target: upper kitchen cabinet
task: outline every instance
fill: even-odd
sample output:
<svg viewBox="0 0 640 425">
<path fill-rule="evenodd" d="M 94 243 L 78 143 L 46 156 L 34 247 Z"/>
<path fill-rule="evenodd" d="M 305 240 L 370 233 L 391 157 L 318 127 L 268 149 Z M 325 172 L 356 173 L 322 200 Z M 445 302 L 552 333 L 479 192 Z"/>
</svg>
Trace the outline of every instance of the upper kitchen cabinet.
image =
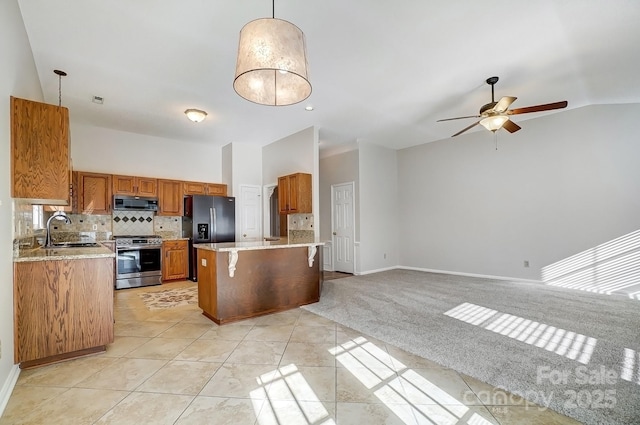
<svg viewBox="0 0 640 425">
<path fill-rule="evenodd" d="M 227 185 L 223 184 L 208 183 L 196 182 L 185 181 L 183 184 L 183 191 L 184 195 L 202 195 L 223 196 L 227 196 Z"/>
<path fill-rule="evenodd" d="M 279 214 L 305 213 L 312 213 L 312 178 L 311 174 L 301 173 L 278 177 L 278 196 Z"/>
<path fill-rule="evenodd" d="M 70 154 L 69 131 L 69 113 L 67 108 L 18 98 L 11 97 L 11 147 L 12 197 L 28 199 L 35 204 L 60 205 L 70 205 Z"/>
<path fill-rule="evenodd" d="M 157 197 L 158 193 L 157 183 L 157 179 L 153 178 L 128 176 L 116 175 L 112 175 L 113 194 L 124 195 L 150 197 Z"/>
<path fill-rule="evenodd" d="M 112 182 L 111 175 L 107 174 L 84 172 L 79 171 L 74 173 L 75 175 L 74 180 L 77 187 L 77 212 L 84 214 L 111 214 L 112 190 Z"/>
<path fill-rule="evenodd" d="M 182 216 L 183 212 L 183 182 L 181 181 L 158 179 L 158 198 L 159 208 L 157 214 L 159 215 L 172 216 Z"/>
</svg>

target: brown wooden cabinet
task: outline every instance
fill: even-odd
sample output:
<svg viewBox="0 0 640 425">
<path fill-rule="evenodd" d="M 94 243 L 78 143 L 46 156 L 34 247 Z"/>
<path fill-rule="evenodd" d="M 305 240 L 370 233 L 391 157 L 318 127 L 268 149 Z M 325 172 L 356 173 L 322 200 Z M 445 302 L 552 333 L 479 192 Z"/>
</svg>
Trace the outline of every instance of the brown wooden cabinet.
<svg viewBox="0 0 640 425">
<path fill-rule="evenodd" d="M 223 184 L 210 183 L 196 182 L 185 181 L 183 184 L 183 191 L 184 195 L 202 195 L 223 196 L 227 196 L 227 185 Z"/>
<path fill-rule="evenodd" d="M 157 214 L 159 215 L 172 216 L 182 216 L 183 212 L 183 188 L 182 181 L 158 179 L 158 198 L 159 208 Z"/>
<path fill-rule="evenodd" d="M 174 240 L 172 241 L 163 241 L 162 248 L 162 281 L 183 280 L 187 278 L 188 274 L 188 241 L 184 240 Z"/>
<path fill-rule="evenodd" d="M 157 186 L 157 178 L 116 175 L 112 175 L 113 194 L 135 196 L 156 197 L 158 193 Z"/>
<path fill-rule="evenodd" d="M 111 214 L 112 192 L 112 183 L 110 174 L 95 173 L 78 171 L 73 173 L 75 174 L 74 181 L 77 181 L 77 205 L 76 212 L 84 214 Z"/>
<path fill-rule="evenodd" d="M 312 213 L 312 178 L 311 174 L 301 173 L 296 173 L 291 175 L 283 176 L 278 178 L 278 198 L 279 214 L 305 213 Z"/>
<path fill-rule="evenodd" d="M 15 198 L 26 198 L 37 204 L 60 205 L 70 205 L 70 156 L 69 133 L 69 115 L 68 108 L 11 97 L 11 167 L 12 181 L 11 196 Z"/>
<path fill-rule="evenodd" d="M 87 259 L 20 262 L 14 263 L 14 361 L 21 364 L 22 368 L 43 364 L 96 351 L 104 351 L 106 345 L 112 343 L 114 339 L 113 287 L 114 275 L 113 258 L 90 258 Z"/>
</svg>

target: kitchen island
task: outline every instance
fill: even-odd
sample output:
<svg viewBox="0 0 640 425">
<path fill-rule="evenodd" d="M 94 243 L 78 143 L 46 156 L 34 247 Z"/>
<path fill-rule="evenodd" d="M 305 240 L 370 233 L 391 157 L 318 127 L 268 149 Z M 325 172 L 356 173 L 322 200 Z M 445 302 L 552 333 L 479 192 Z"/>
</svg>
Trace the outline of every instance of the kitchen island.
<svg viewBox="0 0 640 425">
<path fill-rule="evenodd" d="M 290 243 L 286 240 L 266 241 L 196 244 L 198 267 L 198 303 L 204 315 L 218 324 L 222 324 L 294 308 L 319 301 L 322 280 L 321 263 L 321 242 L 299 243 Z"/>
</svg>

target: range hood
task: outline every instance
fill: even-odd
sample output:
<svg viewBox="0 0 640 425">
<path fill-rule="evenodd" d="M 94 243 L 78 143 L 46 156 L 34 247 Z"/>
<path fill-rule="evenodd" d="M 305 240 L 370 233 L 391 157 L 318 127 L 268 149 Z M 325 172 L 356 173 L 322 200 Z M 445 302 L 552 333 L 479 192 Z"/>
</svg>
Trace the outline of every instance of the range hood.
<svg viewBox="0 0 640 425">
<path fill-rule="evenodd" d="M 114 195 L 113 200 L 113 210 L 120 211 L 149 211 L 156 212 L 158 209 L 158 199 L 156 198 L 142 197 L 132 196 Z"/>
</svg>

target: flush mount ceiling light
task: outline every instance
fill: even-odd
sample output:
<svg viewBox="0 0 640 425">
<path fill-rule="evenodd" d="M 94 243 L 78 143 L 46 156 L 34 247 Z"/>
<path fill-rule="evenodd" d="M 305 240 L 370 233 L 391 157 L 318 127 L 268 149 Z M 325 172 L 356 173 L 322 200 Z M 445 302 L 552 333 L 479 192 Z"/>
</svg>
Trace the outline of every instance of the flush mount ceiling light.
<svg viewBox="0 0 640 425">
<path fill-rule="evenodd" d="M 307 60 L 305 36 L 299 28 L 290 22 L 275 18 L 275 11 L 274 0 L 272 0 L 272 18 L 257 19 L 246 24 L 240 32 L 240 36 L 235 76 L 233 85 L 236 92 L 245 99 L 258 104 L 273 106 L 282 106 L 295 104 L 304 100 L 310 96 L 312 89 L 309 79 L 309 73 Z"/>
<path fill-rule="evenodd" d="M 194 122 L 198 123 L 202 121 L 206 118 L 207 114 L 206 112 L 201 110 L 195 109 L 188 109 L 183 113 L 185 113 L 188 119 Z"/>
</svg>

